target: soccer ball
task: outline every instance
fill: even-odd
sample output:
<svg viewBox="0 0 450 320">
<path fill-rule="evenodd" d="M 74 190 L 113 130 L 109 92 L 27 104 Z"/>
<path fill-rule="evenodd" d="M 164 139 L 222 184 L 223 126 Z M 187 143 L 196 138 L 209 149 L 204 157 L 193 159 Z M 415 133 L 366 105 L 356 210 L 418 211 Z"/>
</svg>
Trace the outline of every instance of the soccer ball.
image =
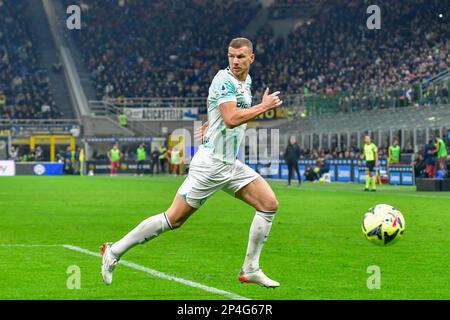
<svg viewBox="0 0 450 320">
<path fill-rule="evenodd" d="M 370 208 L 364 215 L 362 223 L 362 230 L 366 238 L 371 242 L 380 246 L 386 246 L 391 245 L 399 240 L 403 235 L 405 228 L 405 220 L 401 212 L 396 208 L 386 204 L 379 204 Z"/>
</svg>

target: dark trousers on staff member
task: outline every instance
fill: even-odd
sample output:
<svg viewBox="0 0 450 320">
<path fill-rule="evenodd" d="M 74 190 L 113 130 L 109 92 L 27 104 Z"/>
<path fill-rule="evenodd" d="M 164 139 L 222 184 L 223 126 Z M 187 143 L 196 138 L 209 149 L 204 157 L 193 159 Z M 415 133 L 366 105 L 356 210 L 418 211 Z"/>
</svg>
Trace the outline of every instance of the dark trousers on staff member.
<svg viewBox="0 0 450 320">
<path fill-rule="evenodd" d="M 145 161 L 143 160 L 141 160 L 137 162 L 137 173 L 138 175 L 143 174 L 144 174 L 144 165 Z"/>
<path fill-rule="evenodd" d="M 287 163 L 288 169 L 288 185 L 291 185 L 291 180 L 294 175 L 294 171 L 297 175 L 298 179 L 298 184 L 300 187 L 301 183 L 301 176 L 298 167 L 298 162 L 289 162 Z"/>
</svg>

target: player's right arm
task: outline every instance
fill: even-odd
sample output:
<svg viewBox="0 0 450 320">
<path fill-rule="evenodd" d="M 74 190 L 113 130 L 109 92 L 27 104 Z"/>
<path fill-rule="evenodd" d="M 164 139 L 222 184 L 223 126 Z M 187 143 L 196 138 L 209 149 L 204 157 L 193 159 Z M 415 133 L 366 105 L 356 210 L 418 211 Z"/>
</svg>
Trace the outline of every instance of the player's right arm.
<svg viewBox="0 0 450 320">
<path fill-rule="evenodd" d="M 111 154 L 111 150 L 109 150 L 107 154 L 109 160 L 112 161 Z"/>
<path fill-rule="evenodd" d="M 226 126 L 231 129 L 247 122 L 251 120 L 261 114 L 267 111 L 275 108 L 281 105 L 283 101 L 277 96 L 280 94 L 279 90 L 269 95 L 269 88 L 267 88 L 264 93 L 261 103 L 250 108 L 246 109 L 238 109 L 236 101 L 230 101 L 224 102 L 219 105 L 223 119 Z"/>
</svg>

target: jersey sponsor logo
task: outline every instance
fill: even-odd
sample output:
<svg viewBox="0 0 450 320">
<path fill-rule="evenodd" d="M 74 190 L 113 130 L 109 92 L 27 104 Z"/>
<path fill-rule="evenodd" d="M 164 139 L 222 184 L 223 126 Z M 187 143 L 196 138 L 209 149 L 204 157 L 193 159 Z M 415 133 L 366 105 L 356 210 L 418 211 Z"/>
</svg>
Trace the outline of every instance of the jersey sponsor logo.
<svg viewBox="0 0 450 320">
<path fill-rule="evenodd" d="M 241 101 L 237 103 L 237 107 L 241 109 L 246 109 L 250 107 L 250 105 L 245 103 L 244 101 Z"/>
</svg>

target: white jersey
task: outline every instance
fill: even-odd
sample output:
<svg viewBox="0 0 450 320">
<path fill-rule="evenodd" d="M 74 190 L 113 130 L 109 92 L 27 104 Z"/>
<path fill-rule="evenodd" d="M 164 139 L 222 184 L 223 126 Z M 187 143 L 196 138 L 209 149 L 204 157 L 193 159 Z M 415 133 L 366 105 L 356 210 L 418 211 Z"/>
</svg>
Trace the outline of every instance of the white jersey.
<svg viewBox="0 0 450 320">
<path fill-rule="evenodd" d="M 245 135 L 246 124 L 242 124 L 232 129 L 227 128 L 224 122 L 219 105 L 225 102 L 233 101 L 237 103 L 237 108 L 243 109 L 250 108 L 252 103 L 251 86 L 251 78 L 248 74 L 245 81 L 238 80 L 232 73 L 229 68 L 218 71 L 209 88 L 208 103 L 207 109 L 209 126 L 205 136 L 205 142 L 199 147 L 205 150 L 213 158 L 229 164 L 235 163 L 239 148 Z"/>
<path fill-rule="evenodd" d="M 246 123 L 232 129 L 227 128 L 224 122 L 219 105 L 224 102 L 233 101 L 237 102 L 237 108 L 247 108 L 251 107 L 252 98 L 251 93 L 251 79 L 248 75 L 245 81 L 238 81 L 231 72 L 228 68 L 218 72 L 214 78 L 209 89 L 208 102 L 208 117 L 209 125 L 204 141 L 190 163 L 188 176 L 180 187 L 178 192 L 192 208 L 198 208 L 214 193 L 221 189 L 233 195 L 245 186 L 259 177 L 260 175 L 237 159 L 237 154 L 245 134 Z"/>
</svg>

